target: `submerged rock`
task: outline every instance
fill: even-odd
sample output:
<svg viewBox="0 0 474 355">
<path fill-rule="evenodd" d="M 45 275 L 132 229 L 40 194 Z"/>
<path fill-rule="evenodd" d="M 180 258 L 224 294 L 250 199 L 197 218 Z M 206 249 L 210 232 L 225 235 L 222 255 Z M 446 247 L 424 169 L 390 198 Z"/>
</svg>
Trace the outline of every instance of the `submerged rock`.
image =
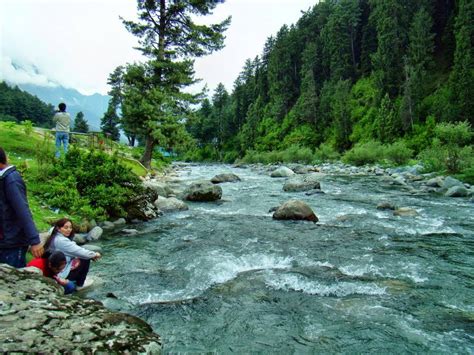
<svg viewBox="0 0 474 355">
<path fill-rule="evenodd" d="M 212 183 L 216 184 L 228 182 L 232 182 L 241 181 L 240 177 L 235 174 L 231 173 L 227 173 L 223 174 L 219 174 L 213 177 L 211 180 Z"/>
<path fill-rule="evenodd" d="M 305 202 L 298 200 L 289 200 L 284 203 L 277 209 L 273 215 L 273 218 L 279 220 L 305 220 L 314 222 L 318 222 L 318 218 L 314 213 L 310 207 Z"/>
<path fill-rule="evenodd" d="M 449 188 L 445 194 L 445 196 L 450 197 L 467 197 L 470 191 L 463 186 L 454 186 L 450 188 Z"/>
<path fill-rule="evenodd" d="M 15 269 L 5 264 L 0 264 L 0 302 L 1 306 L 0 319 L 1 328 L 0 337 L 0 352 L 5 353 L 128 353 L 138 353 L 159 354 L 161 350 L 161 339 L 146 322 L 134 316 L 110 311 L 97 301 L 82 299 L 75 297 L 64 296 L 62 288 L 53 281 L 38 274 Z"/>
<path fill-rule="evenodd" d="M 398 216 L 407 216 L 412 217 L 417 216 L 419 215 L 417 211 L 415 209 L 407 207 L 400 207 L 393 212 L 393 215 Z"/>
</svg>

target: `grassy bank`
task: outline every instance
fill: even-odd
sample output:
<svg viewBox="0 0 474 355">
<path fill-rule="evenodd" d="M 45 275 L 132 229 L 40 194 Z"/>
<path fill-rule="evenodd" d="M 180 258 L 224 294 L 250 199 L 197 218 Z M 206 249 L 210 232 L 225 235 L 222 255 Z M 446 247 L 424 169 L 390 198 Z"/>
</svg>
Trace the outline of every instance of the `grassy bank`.
<svg viewBox="0 0 474 355">
<path fill-rule="evenodd" d="M 54 155 L 54 136 L 50 130 L 33 129 L 27 125 L 19 125 L 9 122 L 0 122 L 0 146 L 6 150 L 10 164 L 14 164 L 22 174 L 28 189 L 28 197 L 34 220 L 39 230 L 47 230 L 52 221 L 66 215 L 78 223 L 85 219 L 95 219 L 100 220 L 118 216 L 124 212 L 119 208 L 124 198 L 130 195 L 131 191 L 116 184 L 112 181 L 108 182 L 108 174 L 113 179 L 127 181 L 131 180 L 138 185 L 139 181 L 137 176 L 145 176 L 149 172 L 132 156 L 134 148 L 123 146 L 115 143 L 108 145 L 109 149 L 105 152 L 88 147 L 87 137 L 83 137 L 72 144 L 70 152 L 74 152 L 76 161 L 67 163 L 64 159 L 55 162 Z M 78 188 L 80 179 L 88 179 L 86 188 L 82 190 Z M 81 164 L 91 164 L 86 168 L 81 168 Z"/>
</svg>

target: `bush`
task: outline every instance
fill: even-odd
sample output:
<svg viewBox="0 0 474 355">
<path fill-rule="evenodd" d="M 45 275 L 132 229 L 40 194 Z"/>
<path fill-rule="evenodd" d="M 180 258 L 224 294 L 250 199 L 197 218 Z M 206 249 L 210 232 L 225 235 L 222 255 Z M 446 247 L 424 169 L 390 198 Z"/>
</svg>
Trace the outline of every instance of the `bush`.
<svg viewBox="0 0 474 355">
<path fill-rule="evenodd" d="M 315 152 L 314 155 L 315 159 L 322 162 L 327 161 L 335 161 L 339 159 L 340 158 L 340 154 L 329 144 L 322 143 L 319 147 Z"/>
<path fill-rule="evenodd" d="M 308 164 L 313 162 L 314 158 L 313 153 L 310 148 L 306 147 L 301 147 L 298 145 L 293 145 L 280 153 L 279 160 L 286 163 L 295 162 L 300 163 L 304 163 Z"/>
<path fill-rule="evenodd" d="M 68 151 L 65 159 L 60 161 L 51 169 L 49 181 L 43 197 L 50 206 L 62 209 L 70 213 L 77 213 L 91 218 L 102 219 L 113 217 L 125 217 L 125 204 L 134 196 L 142 192 L 142 186 L 137 176 L 119 162 L 116 156 L 110 156 L 103 152 L 99 151 L 82 152 L 74 148 Z"/>
<path fill-rule="evenodd" d="M 410 160 L 413 155 L 413 150 L 407 147 L 407 145 L 402 141 L 398 141 L 394 143 L 386 146 L 385 146 L 383 150 L 383 154 L 384 158 L 396 165 L 404 165 Z"/>
<path fill-rule="evenodd" d="M 345 153 L 342 158 L 343 162 L 354 165 L 359 166 L 367 164 L 373 164 L 381 160 L 383 156 L 383 147 L 381 143 L 376 141 L 371 141 L 362 144 L 358 144 L 350 150 Z"/>
</svg>

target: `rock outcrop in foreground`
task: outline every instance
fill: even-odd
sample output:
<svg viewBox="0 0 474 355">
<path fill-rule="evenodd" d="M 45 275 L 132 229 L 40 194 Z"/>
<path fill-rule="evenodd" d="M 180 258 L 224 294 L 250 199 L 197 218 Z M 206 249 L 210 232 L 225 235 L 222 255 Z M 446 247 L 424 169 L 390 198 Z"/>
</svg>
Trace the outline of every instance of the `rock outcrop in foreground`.
<svg viewBox="0 0 474 355">
<path fill-rule="evenodd" d="M 98 302 L 62 295 L 63 290 L 52 281 L 32 272 L 17 270 L 5 264 L 0 264 L 0 352 L 5 353 L 17 352 L 40 353 L 138 353 L 159 354 L 161 350 L 161 343 L 160 336 L 152 331 L 151 327 L 147 323 L 136 317 L 108 310 Z"/>
</svg>

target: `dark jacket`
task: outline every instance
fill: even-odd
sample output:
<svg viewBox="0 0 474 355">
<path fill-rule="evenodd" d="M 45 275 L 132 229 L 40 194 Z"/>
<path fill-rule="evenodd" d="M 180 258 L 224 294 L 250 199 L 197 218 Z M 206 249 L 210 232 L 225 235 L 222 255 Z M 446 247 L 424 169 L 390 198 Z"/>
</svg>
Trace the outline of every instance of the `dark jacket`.
<svg viewBox="0 0 474 355">
<path fill-rule="evenodd" d="M 8 248 L 40 244 L 39 235 L 34 223 L 29 207 L 26 194 L 26 187 L 21 176 L 12 165 L 0 171 L 0 248 Z"/>
</svg>

